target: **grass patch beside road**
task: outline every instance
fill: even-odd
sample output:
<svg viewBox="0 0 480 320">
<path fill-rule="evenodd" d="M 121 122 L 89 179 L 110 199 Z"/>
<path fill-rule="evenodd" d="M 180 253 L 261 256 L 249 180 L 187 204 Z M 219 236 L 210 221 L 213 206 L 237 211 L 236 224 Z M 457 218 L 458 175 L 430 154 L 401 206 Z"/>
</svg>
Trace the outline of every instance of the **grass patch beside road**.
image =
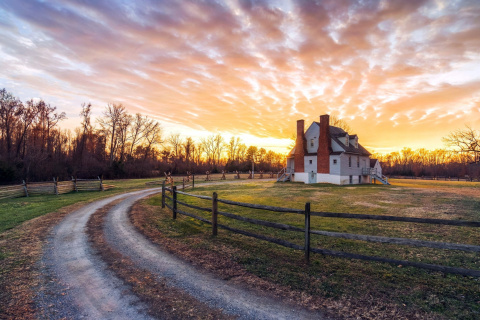
<svg viewBox="0 0 480 320">
<path fill-rule="evenodd" d="M 130 179 L 128 180 L 108 180 L 104 183 L 114 185 L 115 188 L 102 192 L 96 191 L 70 192 L 72 193 L 57 195 L 35 195 L 35 196 L 6 199 L 0 201 L 0 233 L 6 230 L 13 228 L 26 221 L 48 213 L 56 211 L 61 208 L 77 203 L 85 203 L 111 196 L 112 195 L 150 187 L 159 187 L 146 185 L 145 183 L 156 179 Z"/>
<path fill-rule="evenodd" d="M 311 254 L 311 265 L 303 264 L 303 253 L 219 229 L 219 236 L 212 238 L 210 225 L 180 215 L 174 222 L 169 211 L 157 209 L 158 214 L 152 217 L 150 223 L 166 236 L 193 247 L 215 253 L 218 259 L 228 259 L 240 265 L 251 274 L 291 290 L 303 292 L 314 304 L 327 299 L 332 307 L 343 313 L 339 308 L 348 304 L 353 316 L 368 318 L 425 318 L 475 319 L 480 317 L 480 279 L 439 273 L 408 267 L 346 259 Z M 352 186 L 308 185 L 293 183 L 254 182 L 232 185 L 219 185 L 195 188 L 194 193 L 211 196 L 214 190 L 220 198 L 243 202 L 303 209 L 305 202 L 311 202 L 312 211 L 322 211 L 450 219 L 480 220 L 480 183 L 422 181 L 421 186 L 415 181 L 393 180 L 393 186 L 367 185 Z M 312 229 L 394 237 L 399 237 L 478 245 L 480 241 L 480 230 L 476 228 L 445 226 L 433 226 L 409 223 L 312 217 Z M 474 253 L 371 243 L 312 235 L 312 246 L 340 251 L 480 270 L 480 255 Z M 219 204 L 219 210 L 259 219 L 303 227 L 303 215 L 270 212 Z M 251 225 L 219 216 L 219 223 L 303 245 L 303 234 Z M 179 195 L 178 200 L 209 208 L 212 202 Z M 159 197 L 155 196 L 143 203 L 151 207 L 159 206 Z M 207 213 L 195 212 L 207 218 L 211 216 Z M 179 209 L 192 212 L 179 205 Z"/>
</svg>

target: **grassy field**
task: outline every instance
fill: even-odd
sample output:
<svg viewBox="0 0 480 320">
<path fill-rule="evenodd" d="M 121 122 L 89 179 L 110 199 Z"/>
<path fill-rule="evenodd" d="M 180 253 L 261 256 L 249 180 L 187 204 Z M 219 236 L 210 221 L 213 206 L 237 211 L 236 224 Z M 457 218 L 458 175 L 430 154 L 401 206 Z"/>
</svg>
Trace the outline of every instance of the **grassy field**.
<svg viewBox="0 0 480 320">
<path fill-rule="evenodd" d="M 142 202 L 158 212 L 151 223 L 169 238 L 192 247 L 209 251 L 239 264 L 252 274 L 305 295 L 331 302 L 334 313 L 371 318 L 386 318 L 390 313 L 395 318 L 421 318 L 480 319 L 480 279 L 432 272 L 409 267 L 337 258 L 312 254 L 310 265 L 304 265 L 302 252 L 239 235 L 220 229 L 218 237 L 211 237 L 211 226 L 181 215 L 175 222 L 168 210 L 160 210 L 160 197 L 156 196 Z M 374 185 L 338 186 L 323 184 L 312 185 L 251 181 L 227 185 L 201 186 L 205 179 L 198 177 L 193 193 L 211 196 L 215 190 L 220 198 L 244 202 L 303 209 L 306 202 L 311 202 L 312 211 L 323 211 L 450 219 L 480 220 L 480 183 L 409 180 L 392 180 L 393 186 Z M 479 245 L 480 241 L 480 230 L 473 228 L 446 226 L 432 226 L 408 223 L 368 221 L 312 217 L 312 229 L 373 235 L 400 237 Z M 105 181 L 116 186 L 107 192 L 84 192 L 2 200 L 0 208 L 0 233 L 19 225 L 28 220 L 76 203 L 85 203 L 116 194 L 155 186 L 145 184 L 155 179 Z M 474 269 L 480 270 L 480 255 L 472 253 L 371 243 L 312 235 L 312 247 Z M 259 219 L 285 223 L 303 227 L 303 215 L 268 212 L 219 204 L 219 210 Z M 218 223 L 287 240 L 303 246 L 303 235 L 299 233 L 275 230 L 234 221 L 220 216 Z M 179 196 L 179 200 L 210 208 L 212 202 Z M 0 260 L 11 259 L 12 252 L 0 250 Z M 21 248 L 18 248 L 18 259 L 21 259 Z"/>
<path fill-rule="evenodd" d="M 155 179 L 132 179 L 128 180 L 108 180 L 104 182 L 107 184 L 115 185 L 115 188 L 104 192 L 93 191 L 81 192 L 76 192 L 60 195 L 44 195 L 16 198 L 0 200 L 0 233 L 6 230 L 13 228 L 26 221 L 34 218 L 57 210 L 63 207 L 80 202 L 89 202 L 110 196 L 116 194 L 140 189 L 148 187 L 153 187 L 144 184 Z"/>
<path fill-rule="evenodd" d="M 116 194 L 142 189 L 156 187 L 161 185 L 148 185 L 145 183 L 156 181 L 156 182 L 163 181 L 163 177 L 160 178 L 146 179 L 105 180 L 104 183 L 108 185 L 114 185 L 114 188 L 103 192 L 92 191 L 86 192 L 73 192 L 57 196 L 55 195 L 41 195 L 0 200 L 0 233 L 6 230 L 13 228 L 26 221 L 46 214 L 57 210 L 63 207 L 80 202 L 89 202 L 110 196 Z M 205 182 L 205 175 L 198 175 L 194 184 L 199 185 Z M 220 180 L 222 174 L 212 174 L 210 179 Z M 180 185 L 182 177 L 174 177 L 177 185 Z M 233 180 L 233 174 L 227 174 L 227 180 Z M 243 180 L 248 176 L 242 173 Z"/>
<path fill-rule="evenodd" d="M 353 301 L 360 305 L 374 300 L 384 308 L 404 309 L 405 314 L 414 315 L 419 311 L 431 318 L 480 319 L 480 279 L 476 278 L 443 274 L 409 267 L 337 258 L 313 254 L 310 266 L 303 264 L 303 253 L 273 244 L 239 235 L 220 229 L 218 238 L 211 237 L 211 226 L 188 217 L 180 216 L 175 222 L 171 218 L 171 213 L 165 209 L 154 222 L 162 232 L 183 243 L 217 252 L 240 264 L 250 272 L 281 285 L 318 297 Z M 217 192 L 219 198 L 251 203 L 303 209 L 305 202 L 311 202 L 312 211 L 322 211 L 449 219 L 462 219 L 480 221 L 480 183 L 461 182 L 392 180 L 393 186 L 371 185 L 348 186 L 308 185 L 293 183 L 255 182 L 232 185 L 220 185 L 195 188 L 194 193 L 211 196 L 213 191 Z M 312 229 L 382 236 L 388 236 L 478 245 L 480 241 L 480 229 L 474 228 L 447 226 L 432 226 L 421 224 L 312 217 Z M 474 253 L 363 242 L 312 235 L 312 247 L 316 247 L 348 252 L 480 270 L 480 255 Z M 219 204 L 219 210 L 239 214 L 244 216 L 303 227 L 303 216 L 297 214 L 277 213 Z M 303 246 L 303 234 L 256 226 L 219 216 L 219 222 L 232 227 L 287 240 Z M 212 206 L 209 201 L 179 195 L 179 200 L 205 207 Z M 152 206 L 160 206 L 160 197 L 154 197 L 145 202 Z M 209 213 L 194 212 L 209 219 Z M 178 206 L 183 210 L 195 212 Z"/>
</svg>

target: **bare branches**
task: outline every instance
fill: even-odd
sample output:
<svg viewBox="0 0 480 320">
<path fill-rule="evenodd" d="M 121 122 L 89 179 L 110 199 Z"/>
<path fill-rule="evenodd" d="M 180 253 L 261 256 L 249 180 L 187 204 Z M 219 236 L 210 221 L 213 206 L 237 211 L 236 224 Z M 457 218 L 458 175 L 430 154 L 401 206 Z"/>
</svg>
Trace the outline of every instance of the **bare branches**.
<svg viewBox="0 0 480 320">
<path fill-rule="evenodd" d="M 329 122 L 330 120 L 330 125 L 343 129 L 345 132 L 350 133 L 352 132 L 352 129 L 345 119 L 338 118 L 338 117 L 334 115 L 330 115 Z"/>
<path fill-rule="evenodd" d="M 480 162 L 480 133 L 469 126 L 467 124 L 465 129 L 458 129 L 452 132 L 446 137 L 442 139 L 444 143 L 448 146 L 452 148 L 457 152 L 470 154 L 474 163 Z"/>
<path fill-rule="evenodd" d="M 165 144 L 160 123 L 140 114 L 130 115 L 122 104 L 108 104 L 94 124 L 92 120 L 93 106 L 89 103 L 83 103 L 79 112 L 79 127 L 60 131 L 58 124 L 66 118 L 65 114 L 42 100 L 19 101 L 10 93 L 3 89 L 0 93 L 0 181 L 5 182 L 28 178 L 34 180 L 50 179 L 54 176 L 64 179 L 74 175 L 89 177 L 103 174 L 107 177 L 138 177 L 155 175 L 158 171 L 169 170 L 175 173 L 195 172 L 246 171 L 250 164 L 247 160 L 248 148 L 238 137 L 232 137 L 227 144 L 221 134 L 214 134 L 199 141 L 191 137 L 183 137 L 179 134 L 173 134 L 164 139 L 169 143 Z M 259 148 L 258 153 L 259 166 L 264 165 L 265 170 L 280 170 L 285 156 Z"/>
<path fill-rule="evenodd" d="M 122 118 L 126 112 L 125 107 L 121 104 L 108 104 L 105 111 L 103 113 L 103 118 L 98 118 L 97 121 L 101 127 L 106 137 L 110 137 L 110 144 L 109 146 L 110 150 L 109 161 L 111 166 L 114 160 L 118 142 L 117 135 Z"/>
<path fill-rule="evenodd" d="M 148 121 L 145 127 L 144 136 L 145 141 L 146 139 L 145 148 L 144 159 L 145 161 L 148 157 L 148 156 L 152 150 L 152 146 L 156 144 L 161 144 L 163 143 L 162 136 L 162 129 L 159 123 L 153 120 L 149 120 L 151 121 Z"/>
<path fill-rule="evenodd" d="M 172 147 L 173 148 L 174 156 L 178 158 L 179 157 L 181 152 L 180 149 L 182 142 L 182 140 L 179 133 L 173 133 L 168 137 L 167 141 Z"/>
<path fill-rule="evenodd" d="M 147 130 L 148 118 L 145 116 L 143 116 L 139 113 L 137 113 L 134 118 L 133 120 L 131 129 L 130 134 L 130 147 L 129 156 L 132 157 L 133 155 L 133 151 L 136 145 L 143 139 L 146 128 Z"/>
</svg>

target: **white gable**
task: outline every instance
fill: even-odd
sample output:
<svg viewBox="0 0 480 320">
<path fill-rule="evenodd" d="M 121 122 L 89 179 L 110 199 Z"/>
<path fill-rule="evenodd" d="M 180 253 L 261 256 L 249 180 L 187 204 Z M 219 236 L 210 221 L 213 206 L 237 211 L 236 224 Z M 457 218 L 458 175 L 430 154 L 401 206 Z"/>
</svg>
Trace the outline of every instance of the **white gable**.
<svg viewBox="0 0 480 320">
<path fill-rule="evenodd" d="M 317 153 L 318 147 L 318 141 L 320 130 L 320 129 L 317 123 L 313 122 L 310 126 L 305 133 L 306 142 L 307 144 L 307 152 L 310 153 Z"/>
</svg>

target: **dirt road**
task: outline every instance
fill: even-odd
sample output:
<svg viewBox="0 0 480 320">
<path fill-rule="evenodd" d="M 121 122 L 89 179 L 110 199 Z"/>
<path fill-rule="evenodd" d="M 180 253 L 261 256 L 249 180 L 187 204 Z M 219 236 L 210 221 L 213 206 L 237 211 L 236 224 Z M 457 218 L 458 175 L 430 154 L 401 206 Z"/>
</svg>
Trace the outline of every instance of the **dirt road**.
<svg viewBox="0 0 480 320">
<path fill-rule="evenodd" d="M 148 305 L 140 300 L 123 281 L 116 277 L 93 251 L 86 235 L 86 225 L 91 215 L 108 204 L 121 200 L 108 212 L 103 229 L 108 245 L 114 248 L 134 262 L 139 269 L 146 270 L 169 285 L 182 290 L 196 299 L 207 304 L 212 308 L 221 309 L 222 313 L 229 317 L 233 316 L 242 319 L 322 319 L 323 315 L 292 307 L 265 295 L 261 295 L 216 278 L 214 274 L 206 273 L 171 255 L 152 243 L 136 230 L 129 220 L 128 211 L 135 202 L 142 198 L 159 192 L 159 188 L 139 191 L 113 197 L 92 203 L 70 214 L 54 228 L 46 244 L 41 265 L 44 289 L 38 296 L 37 303 L 41 313 L 38 317 L 52 319 L 68 318 L 109 319 L 149 319 Z"/>
</svg>

